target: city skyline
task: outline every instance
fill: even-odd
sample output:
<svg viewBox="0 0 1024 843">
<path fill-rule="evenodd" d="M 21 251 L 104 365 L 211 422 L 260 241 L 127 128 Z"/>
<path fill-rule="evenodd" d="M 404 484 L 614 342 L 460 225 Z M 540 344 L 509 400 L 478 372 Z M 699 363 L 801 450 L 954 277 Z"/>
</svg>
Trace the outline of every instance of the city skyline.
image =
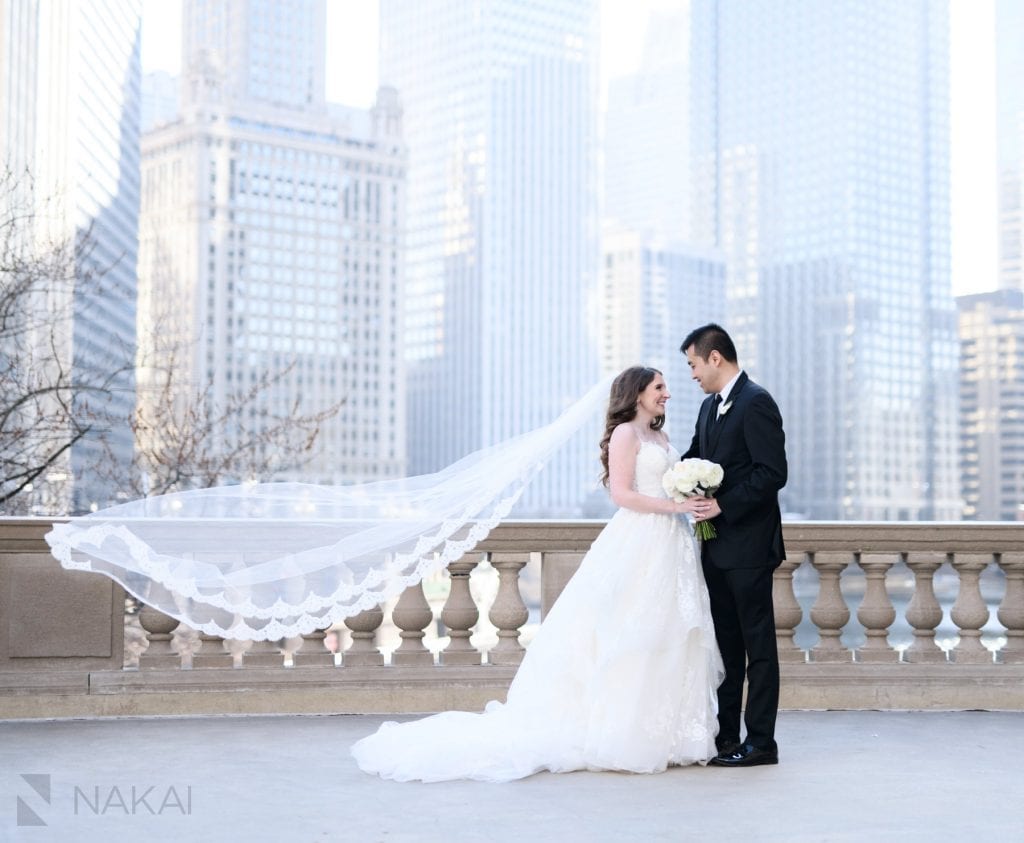
<svg viewBox="0 0 1024 843">
<path fill-rule="evenodd" d="M 951 131 L 952 284 L 955 296 L 994 290 L 998 285 L 996 168 L 993 162 L 996 150 L 995 59 L 995 0 L 950 0 L 951 40 L 951 97 L 953 112 Z M 378 84 L 377 49 L 379 0 L 327 0 L 327 32 L 332 48 L 327 52 L 326 87 L 328 100 L 365 108 L 372 104 Z M 609 80 L 637 71 L 641 61 L 649 12 L 688 7 L 688 0 L 599 0 L 602 17 L 601 70 L 602 103 L 606 102 Z M 180 0 L 143 0 L 142 53 L 143 73 L 154 71 L 180 72 Z"/>
<path fill-rule="evenodd" d="M 191 25 L 178 49 L 185 72 L 142 75 L 140 10 L 135 12 L 135 64 L 123 83 L 139 98 L 122 112 L 122 127 L 155 126 L 142 137 L 144 218 L 136 230 L 139 294 L 139 340 L 163 318 L 195 322 L 179 339 L 189 346 L 188 378 L 210 383 L 214 400 L 274 369 L 292 372 L 265 410 L 298 426 L 310 399 L 347 404 L 318 445 L 316 477 L 267 466 L 261 476 L 332 484 L 431 472 L 471 452 L 547 423 L 607 370 L 642 361 L 665 370 L 677 395 L 674 438 L 682 443 L 699 396 L 678 356 L 678 337 L 696 323 L 719 320 L 733 333 L 744 369 L 775 392 L 793 440 L 794 471 L 783 504 L 795 518 L 954 518 L 957 423 L 955 306 L 954 285 L 956 200 L 953 111 L 959 0 L 914 6 L 797 0 L 752 9 L 741 0 L 646 1 L 644 49 L 600 56 L 599 9 L 619 11 L 611 0 L 565 0 L 543 9 L 508 0 L 478 5 L 363 3 L 360 23 L 338 17 L 355 6 L 335 0 L 187 0 L 177 9 Z M 547 518 L 597 514 L 592 454 L 574 451 L 532 489 L 518 512 Z M 370 109 L 339 104 L 333 30 L 379 32 L 349 77 L 383 82 Z M 12 62 L 10 103 L 25 102 L 22 75 L 43 92 L 61 84 L 58 60 Z M 136 334 L 114 320 L 98 329 L 75 317 L 75 353 Z M 1016 45 L 1001 36 L 1000 85 L 1013 92 Z M 82 91 L 107 70 L 97 57 L 73 72 Z M 8 126 L 14 162 L 37 124 Z M 375 410 L 357 394 L 385 385 L 397 397 Z M 74 131 L 57 123 L 43 147 L 75 143 Z M 1004 131 L 1019 108 L 1004 96 L 997 102 Z M 994 241 L 998 232 L 995 201 L 981 220 Z M 137 161 L 141 147 L 122 138 L 122 160 Z M 985 294 L 1000 282 L 992 275 L 974 288 Z M 889 430 L 883 454 L 868 444 Z M 975 163 L 997 171 L 978 146 Z M 116 247 L 125 225 L 100 245 Z"/>
<path fill-rule="evenodd" d="M 550 0 L 542 6 L 525 7 L 513 0 L 495 0 L 476 10 L 469 4 L 419 5 L 387 0 L 381 5 L 381 83 L 399 90 L 409 151 L 405 266 L 406 270 L 405 344 L 409 397 L 409 472 L 414 475 L 438 471 L 466 454 L 549 424 L 599 378 L 599 358 L 592 317 L 598 273 L 597 42 L 593 15 L 597 0 Z M 574 440 L 529 487 L 515 512 L 554 517 L 579 516 L 584 498 L 597 491 L 592 442 L 599 437 L 596 421 L 588 441 Z"/>
<path fill-rule="evenodd" d="M 402 476 L 406 469 L 404 364 L 401 340 L 406 152 L 401 136 L 401 114 L 394 92 L 383 88 L 370 112 L 327 104 L 324 93 L 324 3 L 298 0 L 270 5 L 236 0 L 188 0 L 187 74 L 179 78 L 179 118 L 143 135 L 139 266 L 140 358 L 154 360 L 140 375 L 139 400 L 149 418 L 160 418 L 166 370 L 181 370 L 175 392 L 181 401 L 198 385 L 209 384 L 212 401 L 222 407 L 275 372 L 274 382 L 253 399 L 248 418 L 217 423 L 215 434 L 236 451 L 260 426 L 254 418 L 278 419 L 316 415 L 341 402 L 336 413 L 321 420 L 307 459 L 293 461 L 301 433 L 272 466 L 273 479 L 335 484 Z M 146 431 L 156 450 L 167 429 Z"/>
<path fill-rule="evenodd" d="M 692 45 L 687 80 L 678 86 L 691 98 L 686 136 L 691 172 L 686 184 L 693 201 L 691 242 L 720 250 L 726 266 L 727 323 L 746 371 L 774 394 L 786 424 L 789 478 L 779 497 L 785 510 L 824 520 L 933 520 L 954 517 L 959 510 L 956 477 L 956 322 L 950 282 L 949 101 L 949 21 L 944 4 L 892 4 L 884 0 L 866 0 L 836 26 L 836 4 L 805 0 L 751 7 L 743 0 L 693 0 L 688 33 Z"/>
</svg>

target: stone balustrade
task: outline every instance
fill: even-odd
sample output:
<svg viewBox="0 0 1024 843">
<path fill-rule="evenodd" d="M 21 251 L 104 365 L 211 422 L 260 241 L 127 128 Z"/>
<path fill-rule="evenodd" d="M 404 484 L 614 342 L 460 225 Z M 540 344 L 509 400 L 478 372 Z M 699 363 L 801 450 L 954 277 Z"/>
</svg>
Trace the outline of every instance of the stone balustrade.
<svg viewBox="0 0 1024 843">
<path fill-rule="evenodd" d="M 436 582 L 411 586 L 396 600 L 346 619 L 339 627 L 277 642 L 226 641 L 190 630 L 149 607 L 124 617 L 125 592 L 102 576 L 65 571 L 50 556 L 42 539 L 51 522 L 39 519 L 0 519 L 0 717 L 138 713 L 333 712 L 410 712 L 479 707 L 489 699 L 502 697 L 524 653 L 523 630 L 532 627 L 528 602 L 544 614 L 553 603 L 603 525 L 599 522 L 508 522 L 498 526 L 476 550 L 447 566 L 447 592 L 439 605 Z M 793 708 L 990 708 L 1024 710 L 1024 524 L 793 522 L 784 526 L 788 557 L 775 573 L 774 591 L 778 647 L 783 671 L 782 706 Z M 493 581 L 488 600 L 477 600 L 471 586 L 485 569 Z M 529 599 L 524 601 L 521 575 L 532 572 Z M 481 627 L 493 629 L 489 645 L 479 645 Z"/>
</svg>

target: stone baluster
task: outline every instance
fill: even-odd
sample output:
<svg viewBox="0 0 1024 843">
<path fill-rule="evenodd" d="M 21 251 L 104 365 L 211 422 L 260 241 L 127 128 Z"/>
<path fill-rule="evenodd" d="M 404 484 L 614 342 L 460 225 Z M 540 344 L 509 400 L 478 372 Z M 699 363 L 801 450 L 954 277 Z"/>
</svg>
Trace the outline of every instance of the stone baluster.
<svg viewBox="0 0 1024 843">
<path fill-rule="evenodd" d="M 913 628 L 914 637 L 910 646 L 904 651 L 903 661 L 915 663 L 933 663 L 946 661 L 946 653 L 935 643 L 935 630 L 942 619 L 943 612 L 934 592 L 933 582 L 935 573 L 948 557 L 944 552 L 908 552 L 906 559 L 907 565 L 914 574 L 915 582 L 913 596 L 906 610 L 906 619 Z"/>
<path fill-rule="evenodd" d="M 124 613 L 124 643 L 125 653 L 122 667 L 126 670 L 137 670 L 139 666 L 139 660 L 148 645 L 147 633 L 143 629 L 139 620 L 138 613 L 141 609 L 141 604 L 137 611 Z"/>
<path fill-rule="evenodd" d="M 488 655 L 489 663 L 499 665 L 518 665 L 522 660 L 525 650 L 519 641 L 520 629 L 528 620 L 529 613 L 520 593 L 519 578 L 521 570 L 529 561 L 529 552 L 498 552 L 490 554 L 491 564 L 498 572 L 499 585 L 495 600 L 488 616 L 492 624 L 497 628 L 498 642 Z"/>
<path fill-rule="evenodd" d="M 889 645 L 887 637 L 888 629 L 896 618 L 896 612 L 888 595 L 886 587 L 886 575 L 889 570 L 899 559 L 899 555 L 868 553 L 861 553 L 858 561 L 865 574 L 866 582 L 865 594 L 857 612 L 858 621 L 865 627 L 866 639 L 865 644 L 855 652 L 857 662 L 894 662 L 899 660 L 899 653 Z"/>
<path fill-rule="evenodd" d="M 478 559 L 468 555 L 447 565 L 450 576 L 451 586 L 449 596 L 442 611 L 441 619 L 448 629 L 450 638 L 449 645 L 441 652 L 441 663 L 445 665 L 481 664 L 481 655 L 470 643 L 472 628 L 479 619 L 479 611 L 471 595 L 469 587 L 469 576 L 478 563 Z"/>
<path fill-rule="evenodd" d="M 584 555 L 583 551 L 542 551 L 541 556 L 541 616 L 542 622 L 560 594 L 578 568 Z"/>
<path fill-rule="evenodd" d="M 180 666 L 182 670 L 193 670 L 195 655 L 203 645 L 198 631 L 184 624 L 179 624 L 172 633 L 171 642 L 171 649 L 180 656 Z"/>
<path fill-rule="evenodd" d="M 380 605 L 373 608 L 368 609 L 344 620 L 344 624 L 351 632 L 352 642 L 349 648 L 343 653 L 343 665 L 348 666 L 376 666 L 384 664 L 383 655 L 375 645 L 376 632 L 383 622 L 383 611 Z"/>
<path fill-rule="evenodd" d="M 234 666 L 234 658 L 229 649 L 224 638 L 206 633 L 199 633 L 199 649 L 193 656 L 193 667 L 197 669 L 218 668 L 229 668 Z"/>
<path fill-rule="evenodd" d="M 321 667 L 325 666 L 334 667 L 335 663 L 334 653 L 325 646 L 326 629 L 319 629 L 301 636 L 301 641 L 293 655 L 293 667 Z"/>
<path fill-rule="evenodd" d="M 785 559 L 775 571 L 773 581 L 773 598 L 777 646 L 780 662 L 804 662 L 807 658 L 805 652 L 797 647 L 794 640 L 795 630 L 802 618 L 803 612 L 795 596 L 793 585 L 793 574 L 803 561 L 804 554 L 794 559 Z"/>
<path fill-rule="evenodd" d="M 1009 664 L 1024 662 L 1024 553 L 1018 552 L 1002 553 L 998 562 L 1006 577 L 1006 590 L 997 614 L 998 619 L 1007 629 L 1006 635 L 1007 641 L 1000 653 L 1001 662 Z"/>
<path fill-rule="evenodd" d="M 254 642 L 250 640 L 236 639 L 232 638 L 226 639 L 223 646 L 231 658 L 232 662 L 232 667 L 236 669 L 242 669 L 245 655 Z"/>
<path fill-rule="evenodd" d="M 287 668 L 293 668 L 295 665 L 295 659 L 298 652 L 302 647 L 305 639 L 300 635 L 284 638 L 280 643 L 279 648 L 283 658 L 283 666 Z"/>
<path fill-rule="evenodd" d="M 840 578 L 842 571 L 850 564 L 851 554 L 846 551 L 820 551 L 810 554 L 811 562 L 819 575 L 819 592 L 810 614 L 813 623 L 818 627 L 820 640 L 811 650 L 811 659 L 815 662 L 846 662 L 852 660 L 852 654 L 842 646 L 840 639 L 842 627 L 850 620 L 850 611 L 840 590 Z"/>
<path fill-rule="evenodd" d="M 284 641 L 253 640 L 249 642 L 250 646 L 244 650 L 243 667 L 281 667 L 284 663 L 282 648 Z"/>
<path fill-rule="evenodd" d="M 404 590 L 392 611 L 392 620 L 400 632 L 401 643 L 392 655 L 392 663 L 396 665 L 434 665 L 434 655 L 423 643 L 426 629 L 433 620 L 433 614 L 423 592 L 422 580 Z"/>
<path fill-rule="evenodd" d="M 144 605 L 139 613 L 139 622 L 147 636 L 148 646 L 139 658 L 139 669 L 169 669 L 180 668 L 181 664 L 180 656 L 172 650 L 172 634 L 180 622 L 148 605 Z"/>
<path fill-rule="evenodd" d="M 955 662 L 973 664 L 993 662 L 992 654 L 981 642 L 981 627 L 988 621 L 989 613 L 980 591 L 980 575 L 993 559 L 992 554 L 980 553 L 954 553 L 953 566 L 959 575 L 959 586 L 957 598 L 951 612 L 951 619 L 959 627 L 960 640 L 951 654 Z"/>
</svg>

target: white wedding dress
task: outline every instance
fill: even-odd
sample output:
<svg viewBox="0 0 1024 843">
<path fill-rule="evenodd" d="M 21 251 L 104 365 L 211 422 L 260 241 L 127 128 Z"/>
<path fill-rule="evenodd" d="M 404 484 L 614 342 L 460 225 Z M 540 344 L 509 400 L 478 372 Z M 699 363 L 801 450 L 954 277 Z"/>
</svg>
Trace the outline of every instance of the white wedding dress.
<svg viewBox="0 0 1024 843">
<path fill-rule="evenodd" d="M 724 674 L 715 639 L 705 585 L 691 528 L 682 516 L 640 513 L 620 508 L 601 532 L 539 629 L 511 685 L 505 705 L 492 700 L 483 713 L 449 711 L 403 724 L 388 722 L 353 746 L 352 753 L 362 770 L 398 781 L 472 779 L 497 782 L 518 779 L 541 771 L 610 770 L 655 774 L 670 765 L 703 763 L 716 754 L 717 688 Z M 666 497 L 660 481 L 667 468 L 679 458 L 678 451 L 645 441 L 637 453 L 635 489 L 648 496 Z"/>
</svg>

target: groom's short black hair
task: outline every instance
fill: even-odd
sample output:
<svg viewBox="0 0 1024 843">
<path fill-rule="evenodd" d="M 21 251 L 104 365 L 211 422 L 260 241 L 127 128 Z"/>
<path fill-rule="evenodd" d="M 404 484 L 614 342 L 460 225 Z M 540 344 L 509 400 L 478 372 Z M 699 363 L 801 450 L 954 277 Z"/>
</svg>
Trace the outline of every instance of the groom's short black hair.
<svg viewBox="0 0 1024 843">
<path fill-rule="evenodd" d="M 717 350 L 725 360 L 731 363 L 737 363 L 737 355 L 734 343 L 726 331 L 716 323 L 710 323 L 693 330 L 686 336 L 679 350 L 685 354 L 686 350 L 692 346 L 695 355 L 705 360 L 709 358 L 711 352 Z"/>
</svg>

